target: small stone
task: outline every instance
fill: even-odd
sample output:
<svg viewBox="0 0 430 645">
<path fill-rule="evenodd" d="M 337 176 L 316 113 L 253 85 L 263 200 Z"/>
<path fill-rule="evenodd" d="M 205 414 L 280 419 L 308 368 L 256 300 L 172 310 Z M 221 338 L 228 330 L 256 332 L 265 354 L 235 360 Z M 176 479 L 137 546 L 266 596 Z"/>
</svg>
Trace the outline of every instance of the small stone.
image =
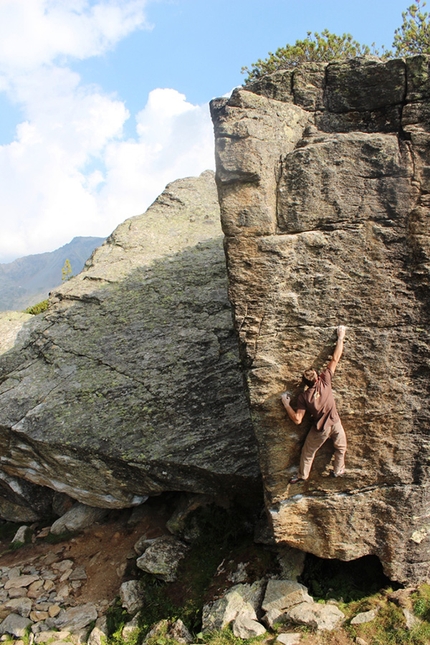
<svg viewBox="0 0 430 645">
<path fill-rule="evenodd" d="M 122 630 L 121 634 L 123 639 L 126 640 L 133 636 L 136 632 L 136 631 L 139 627 L 139 614 L 136 614 L 133 618 L 132 620 L 125 624 Z M 151 632 L 149 632 L 146 637 L 148 640 L 148 637 Z"/>
<path fill-rule="evenodd" d="M 24 587 L 20 588 L 14 588 L 10 589 L 8 594 L 10 599 L 15 598 L 26 597 L 27 595 L 27 589 Z"/>
<path fill-rule="evenodd" d="M 12 613 L 6 617 L 0 625 L 0 634 L 10 634 L 19 638 L 24 636 L 28 627 L 31 623 L 31 619 Z"/>
<path fill-rule="evenodd" d="M 9 579 L 12 579 L 20 576 L 21 574 L 21 568 L 19 567 L 15 567 L 8 569 L 8 570 L 7 574 Z"/>
<path fill-rule="evenodd" d="M 126 562 L 122 562 L 116 569 L 116 571 L 118 578 L 122 579 L 125 573 L 125 571 L 127 567 L 127 563 Z"/>
<path fill-rule="evenodd" d="M 192 643 L 193 639 L 189 631 L 186 627 L 181 619 L 177 619 L 171 626 L 167 633 L 168 637 L 176 642 L 186 644 Z"/>
<path fill-rule="evenodd" d="M 36 538 L 37 539 L 42 539 L 48 536 L 50 532 L 50 527 L 44 527 L 37 533 Z"/>
<path fill-rule="evenodd" d="M 63 584 L 62 586 L 58 588 L 57 593 L 57 597 L 60 597 L 65 598 L 69 596 L 69 585 L 67 584 Z"/>
<path fill-rule="evenodd" d="M 78 581 L 87 580 L 87 576 L 86 571 L 84 566 L 77 566 L 71 573 L 69 577 L 70 582 L 71 581 Z"/>
<path fill-rule="evenodd" d="M 55 585 L 53 581 L 48 579 L 49 580 L 45 580 L 43 587 L 44 587 L 44 590 L 49 591 L 55 588 Z"/>
<path fill-rule="evenodd" d="M 74 563 L 71 559 L 66 559 L 59 562 L 53 563 L 52 565 L 52 569 L 60 572 L 63 573 L 68 570 L 73 568 Z"/>
<path fill-rule="evenodd" d="M 355 643 L 358 645 L 368 645 L 368 642 L 363 639 L 360 637 L 356 637 L 355 639 Z"/>
<path fill-rule="evenodd" d="M 44 565 L 49 566 L 58 561 L 58 555 L 52 552 L 51 552 L 44 556 L 43 561 Z M 51 528 L 49 527 L 45 527 L 49 529 Z M 44 530 L 46 529 L 41 529 Z"/>
<path fill-rule="evenodd" d="M 40 599 L 37 603 L 35 607 L 35 610 L 40 611 L 48 611 L 49 607 L 49 603 L 45 602 Z"/>
<path fill-rule="evenodd" d="M 350 621 L 352 625 L 355 625 L 367 623 L 373 620 L 376 616 L 379 610 L 379 608 L 371 610 L 364 612 L 362 612 L 358 614 Z"/>
<path fill-rule="evenodd" d="M 21 576 L 17 576 L 10 579 L 4 585 L 5 589 L 7 589 L 27 587 L 35 581 L 38 580 L 38 577 L 33 575 L 23 575 Z"/>
<path fill-rule="evenodd" d="M 407 629 L 410 630 L 419 625 L 422 621 L 416 616 L 415 616 L 411 610 L 405 607 L 402 607 L 403 614 L 405 618 L 406 626 Z"/>
<path fill-rule="evenodd" d="M 343 613 L 336 606 L 332 605 L 321 604 L 313 602 L 302 602 L 290 608 L 284 613 L 287 620 L 297 624 L 302 624 L 318 630 L 322 630 L 331 631 L 335 629 L 344 621 L 345 617 Z"/>
<path fill-rule="evenodd" d="M 252 584 L 241 584 L 233 586 L 225 592 L 224 596 L 204 606 L 202 614 L 202 633 L 208 632 L 222 630 L 235 620 L 241 615 L 254 620 L 257 618 L 256 611 L 259 608 L 264 587 L 264 581 L 257 581 Z"/>
<path fill-rule="evenodd" d="M 142 555 L 148 546 L 149 546 L 156 540 L 152 539 L 148 539 L 146 535 L 142 535 L 136 542 L 133 547 L 135 552 L 138 556 Z"/>
<path fill-rule="evenodd" d="M 108 510 L 88 506 L 81 503 L 76 503 L 72 508 L 52 524 L 50 533 L 58 535 L 67 531 L 73 532 L 78 531 L 93 525 L 96 522 L 102 519 L 107 514 Z"/>
<path fill-rule="evenodd" d="M 42 579 L 38 579 L 29 585 L 28 590 L 28 591 L 32 593 L 34 592 L 38 593 L 41 588 L 44 584 L 44 582 Z"/>
<path fill-rule="evenodd" d="M 55 618 L 60 613 L 61 609 L 59 605 L 55 604 L 56 605 L 51 605 L 48 610 L 49 617 L 51 618 Z"/>
<path fill-rule="evenodd" d="M 34 622 L 40 622 L 46 620 L 49 616 L 48 612 L 44 611 L 39 611 L 35 610 L 30 613 L 30 619 Z"/>
<path fill-rule="evenodd" d="M 87 604 L 71 608 L 59 614 L 57 618 L 54 619 L 56 627 L 61 629 L 65 627 L 66 628 L 73 633 L 75 633 L 87 626 L 93 621 L 97 619 L 98 614 L 94 604 L 88 602 Z"/>
<path fill-rule="evenodd" d="M 247 639 L 256 637 L 261 636 L 267 632 L 263 625 L 256 620 L 248 615 L 243 616 L 239 614 L 239 615 L 233 622 L 232 628 L 234 636 L 243 639 Z"/>
<path fill-rule="evenodd" d="M 11 542 L 12 544 L 16 543 L 20 543 L 24 544 L 30 538 L 31 534 L 31 530 L 28 526 L 24 525 L 23 524 L 17 531 L 14 536 L 14 537 Z"/>
<path fill-rule="evenodd" d="M 243 583 L 247 581 L 248 577 L 246 570 L 249 563 L 243 563 L 238 563 L 236 571 L 231 573 L 228 577 L 228 580 L 234 584 Z"/>
<path fill-rule="evenodd" d="M 280 634 L 279 634 L 275 642 L 275 643 L 279 643 L 282 645 L 298 645 L 300 642 L 301 638 L 301 634 L 295 633 L 282 633 Z"/>
<path fill-rule="evenodd" d="M 185 557 L 188 547 L 182 541 L 166 535 L 155 540 L 153 544 L 146 549 L 143 555 L 138 558 L 136 562 L 137 566 L 144 571 L 153 575 L 167 582 L 172 582 L 176 579 L 176 575 L 180 560 Z"/>
<path fill-rule="evenodd" d="M 5 603 L 5 607 L 13 612 L 18 614 L 26 618 L 28 618 L 30 614 L 32 603 L 29 598 L 21 597 L 22 598 L 12 599 Z"/>
<path fill-rule="evenodd" d="M 59 580 L 60 583 L 64 582 L 69 579 L 72 573 L 72 569 L 69 569 L 62 574 Z"/>
<path fill-rule="evenodd" d="M 143 596 L 142 588 L 138 580 L 130 580 L 122 584 L 119 592 L 122 605 L 127 611 L 131 615 L 135 614 L 138 610 L 142 608 L 144 599 Z"/>
<path fill-rule="evenodd" d="M 89 636 L 88 641 L 88 645 L 105 645 L 107 636 L 106 632 L 101 630 L 98 626 L 94 627 Z"/>
</svg>

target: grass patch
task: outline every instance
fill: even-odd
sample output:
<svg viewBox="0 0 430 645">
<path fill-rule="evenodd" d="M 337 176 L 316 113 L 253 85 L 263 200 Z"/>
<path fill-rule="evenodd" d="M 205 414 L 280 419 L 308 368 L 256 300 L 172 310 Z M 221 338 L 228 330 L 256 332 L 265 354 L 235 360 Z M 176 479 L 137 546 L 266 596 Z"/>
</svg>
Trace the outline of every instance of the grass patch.
<svg viewBox="0 0 430 645">
<path fill-rule="evenodd" d="M 207 645 L 239 645 L 259 643 L 264 640 L 264 636 L 261 636 L 245 640 L 240 639 L 242 638 L 235 637 L 232 631 L 228 626 L 224 630 L 220 631 L 210 632 L 206 634 L 199 635 L 199 640 Z"/>
<path fill-rule="evenodd" d="M 372 645 L 427 645 L 430 641 L 430 625 L 427 621 L 409 630 L 406 628 L 404 615 L 401 608 L 388 601 L 385 605 L 382 605 L 377 617 L 372 621 L 363 625 L 346 627 L 349 634 L 354 638 L 358 636 Z"/>
<path fill-rule="evenodd" d="M 122 636 L 122 630 L 125 624 L 131 620 L 131 616 L 127 612 L 121 605 L 120 601 L 119 598 L 113 606 L 108 608 L 106 615 L 108 642 L 112 645 L 121 645 L 125 642 Z"/>
<path fill-rule="evenodd" d="M 72 539 L 74 537 L 80 533 L 78 532 L 71 532 L 65 531 L 65 532 L 58 534 L 48 533 L 44 539 L 44 541 L 50 544 L 56 544 L 64 541 L 68 541 Z"/>
<path fill-rule="evenodd" d="M 49 308 L 49 300 L 47 299 L 27 308 L 24 312 L 25 313 L 33 315 L 37 315 L 44 312 L 45 311 Z"/>
</svg>

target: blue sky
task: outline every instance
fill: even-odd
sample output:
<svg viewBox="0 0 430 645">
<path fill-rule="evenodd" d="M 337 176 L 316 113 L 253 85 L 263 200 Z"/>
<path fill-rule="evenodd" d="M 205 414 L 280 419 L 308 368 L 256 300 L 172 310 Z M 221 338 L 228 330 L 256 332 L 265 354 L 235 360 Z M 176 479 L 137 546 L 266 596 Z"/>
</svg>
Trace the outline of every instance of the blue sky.
<svg viewBox="0 0 430 645">
<path fill-rule="evenodd" d="M 349 32 L 361 43 L 391 46 L 394 30 L 402 21 L 401 15 L 413 0 L 360 0 L 356 2 L 329 0 L 115 0 L 2 0 L 0 7 L 0 249 L 0 263 L 28 254 L 52 250 L 78 235 L 107 236 L 123 219 L 143 212 L 169 181 L 213 167 L 212 129 L 208 113 L 208 100 L 227 93 L 244 81 L 240 69 L 279 47 L 304 37 L 307 31 Z"/>
</svg>

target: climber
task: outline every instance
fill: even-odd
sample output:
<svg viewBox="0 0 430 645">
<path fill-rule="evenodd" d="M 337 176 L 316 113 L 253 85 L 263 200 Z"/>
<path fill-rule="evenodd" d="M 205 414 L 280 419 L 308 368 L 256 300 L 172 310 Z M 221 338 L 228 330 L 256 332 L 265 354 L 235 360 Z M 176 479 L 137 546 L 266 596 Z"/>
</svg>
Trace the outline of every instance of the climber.
<svg viewBox="0 0 430 645">
<path fill-rule="evenodd" d="M 310 412 L 313 424 L 307 436 L 301 452 L 299 472 L 290 479 L 290 485 L 308 479 L 315 455 L 318 450 L 330 437 L 333 441 L 335 451 L 333 477 L 342 477 L 345 472 L 345 454 L 347 446 L 346 436 L 336 409 L 331 386 L 332 378 L 343 351 L 343 343 L 346 330 L 345 326 L 338 326 L 337 331 L 337 341 L 333 356 L 327 367 L 319 376 L 313 368 L 305 371 L 302 380 L 307 389 L 298 396 L 297 412 L 290 406 L 290 396 L 287 391 L 282 394 L 281 399 L 290 419 L 297 425 L 301 423 L 306 412 Z"/>
</svg>

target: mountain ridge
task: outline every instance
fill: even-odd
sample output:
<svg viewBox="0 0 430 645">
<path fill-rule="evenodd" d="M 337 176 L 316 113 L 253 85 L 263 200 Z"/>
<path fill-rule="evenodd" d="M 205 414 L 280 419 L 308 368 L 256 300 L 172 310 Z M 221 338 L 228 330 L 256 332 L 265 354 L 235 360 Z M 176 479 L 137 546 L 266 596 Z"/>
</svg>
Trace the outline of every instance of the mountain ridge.
<svg viewBox="0 0 430 645">
<path fill-rule="evenodd" d="M 25 256 L 16 259 L 9 263 L 0 263 L 0 311 L 24 309 L 48 297 L 49 291 L 61 284 L 62 277 L 61 270 L 66 260 L 70 261 L 74 276 L 81 271 L 85 263 L 95 249 L 102 244 L 105 238 L 86 236 L 76 236 L 68 243 L 53 251 Z"/>
</svg>

